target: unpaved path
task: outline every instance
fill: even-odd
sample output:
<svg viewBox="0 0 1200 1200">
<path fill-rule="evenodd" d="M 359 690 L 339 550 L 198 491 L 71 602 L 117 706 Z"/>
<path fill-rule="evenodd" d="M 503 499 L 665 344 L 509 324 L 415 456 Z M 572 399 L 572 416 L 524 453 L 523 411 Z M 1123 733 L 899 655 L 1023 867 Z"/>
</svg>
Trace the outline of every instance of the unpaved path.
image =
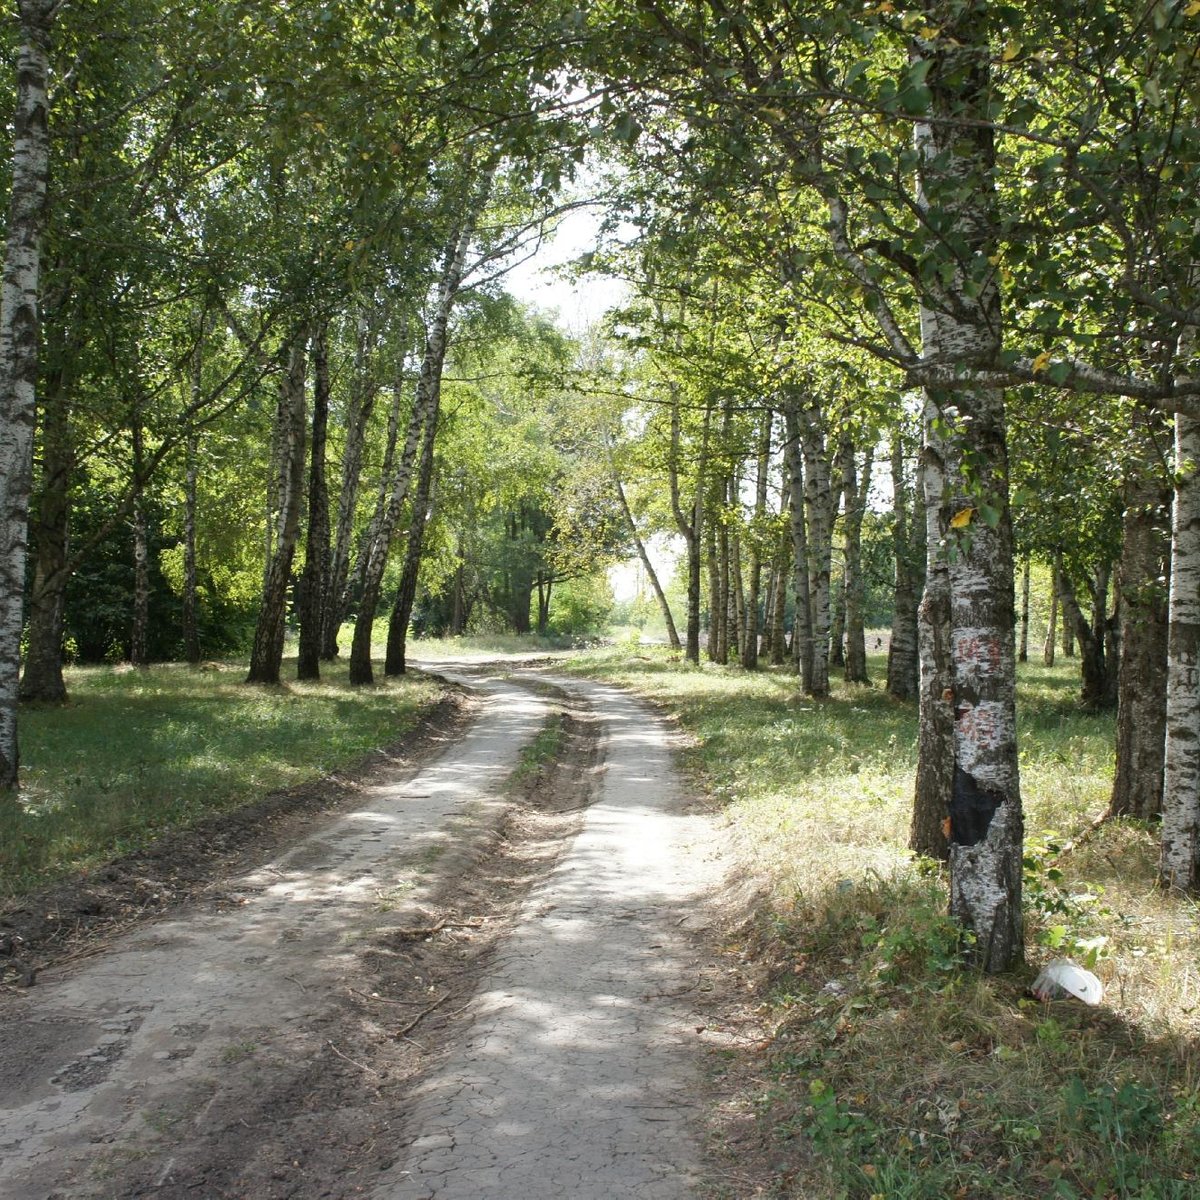
<svg viewBox="0 0 1200 1200">
<path fill-rule="evenodd" d="M 717 878 L 706 818 L 686 812 L 673 777 L 663 729 L 647 710 L 613 689 L 559 679 L 554 682 L 591 708 L 604 752 L 582 827 L 563 849 L 556 842 L 507 864 L 477 852 L 509 803 L 503 785 L 554 705 L 542 686 L 471 677 L 483 698 L 480 716 L 463 740 L 412 777 L 383 778 L 363 792 L 363 805 L 251 875 L 220 888 L 220 902 L 150 926 L 89 961 L 48 972 L 0 1017 L 0 1195 L 15 1200 L 150 1196 L 272 1200 L 354 1196 L 490 1200 L 583 1197 L 681 1198 L 692 1194 L 699 1164 L 693 1117 L 699 1064 L 689 1012 L 702 967 L 684 930 L 705 920 L 695 907 Z M 534 881 L 512 923 L 471 915 L 423 929 L 431 903 L 462 894 L 470 908 L 485 911 L 485 889 L 475 875 L 495 875 L 495 889 Z"/>
</svg>

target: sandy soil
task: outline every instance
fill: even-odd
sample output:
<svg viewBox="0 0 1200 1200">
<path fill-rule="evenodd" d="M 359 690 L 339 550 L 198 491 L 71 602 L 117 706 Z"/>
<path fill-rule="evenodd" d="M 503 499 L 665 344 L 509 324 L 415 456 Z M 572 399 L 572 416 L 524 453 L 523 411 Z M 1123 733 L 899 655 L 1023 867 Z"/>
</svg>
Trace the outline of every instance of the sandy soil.
<svg viewBox="0 0 1200 1200">
<path fill-rule="evenodd" d="M 698 1107 L 715 1005 L 726 975 L 707 938 L 722 871 L 712 819 L 683 795 L 672 767 L 668 733 L 651 712 L 615 690 L 527 671 L 489 679 L 480 666 L 439 664 L 473 691 L 473 723 L 462 731 L 446 713 L 435 754 L 378 761 L 333 803 L 342 816 L 279 825 L 284 846 L 249 870 L 233 850 L 210 859 L 210 883 L 189 882 L 190 902 L 96 945 L 44 946 L 36 985 L 8 994 L 0 1024 L 0 1194 L 15 1200 L 87 1197 L 394 1198 L 642 1197 L 667 1200 L 696 1194 L 705 1169 Z M 565 714 L 568 752 L 517 794 L 508 784 L 522 749 L 555 711 Z"/>
</svg>

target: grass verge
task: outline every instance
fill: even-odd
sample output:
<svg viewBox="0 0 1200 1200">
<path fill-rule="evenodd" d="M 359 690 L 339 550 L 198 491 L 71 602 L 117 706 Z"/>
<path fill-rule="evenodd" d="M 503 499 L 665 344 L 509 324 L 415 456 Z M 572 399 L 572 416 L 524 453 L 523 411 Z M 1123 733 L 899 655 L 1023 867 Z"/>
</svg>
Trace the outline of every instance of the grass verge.
<svg viewBox="0 0 1200 1200">
<path fill-rule="evenodd" d="M 1195 904 L 1156 892 L 1154 831 L 1125 821 L 1091 828 L 1106 805 L 1111 779 L 1113 721 L 1078 710 L 1076 664 L 1022 668 L 1019 714 L 1028 843 L 1026 889 L 1029 965 L 1010 976 L 991 980 L 962 969 L 939 866 L 913 860 L 905 848 L 915 759 L 915 708 L 888 700 L 881 688 L 843 687 L 822 704 L 803 697 L 793 676 L 687 666 L 652 648 L 626 646 L 591 652 L 570 668 L 618 682 L 665 706 L 691 738 L 683 763 L 725 811 L 740 857 L 767 888 L 768 900 L 741 944 L 729 947 L 755 965 L 767 1050 L 738 1063 L 739 1090 L 724 1107 L 729 1123 L 753 1113 L 757 1162 L 748 1166 L 742 1142 L 735 1195 L 745 1194 L 748 1177 L 765 1197 L 982 1199 L 1037 1196 L 1180 1200 L 1200 1195 L 1200 977 Z M 1107 988 L 1101 1007 L 1029 1000 L 1024 991 L 1040 964 L 1064 953 L 1091 964 Z"/>
<path fill-rule="evenodd" d="M 0 804 L 0 902 L 38 889 L 63 876 L 146 846 L 166 830 L 191 826 L 211 814 L 231 810 L 269 791 L 296 786 L 347 764 L 402 737 L 439 693 L 436 684 L 416 678 L 389 679 L 373 688 L 350 688 L 345 663 L 324 667 L 320 683 L 289 682 L 277 690 L 245 686 L 245 664 L 206 664 L 201 669 L 173 663 L 140 670 L 118 667 L 70 668 L 67 680 L 71 701 L 65 706 L 25 706 L 21 712 L 21 787 L 17 804 Z"/>
</svg>

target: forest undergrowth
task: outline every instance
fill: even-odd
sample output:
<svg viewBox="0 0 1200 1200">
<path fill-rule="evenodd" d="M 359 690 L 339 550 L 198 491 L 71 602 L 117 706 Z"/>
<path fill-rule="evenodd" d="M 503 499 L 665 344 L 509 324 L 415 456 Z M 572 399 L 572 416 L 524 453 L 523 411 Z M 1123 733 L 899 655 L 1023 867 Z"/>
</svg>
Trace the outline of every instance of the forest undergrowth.
<svg viewBox="0 0 1200 1200">
<path fill-rule="evenodd" d="M 727 951 L 753 967 L 767 1039 L 765 1052 L 729 1061 L 724 1118 L 754 1116 L 760 1163 L 757 1194 L 779 1197 L 926 1198 L 1055 1197 L 1183 1200 L 1200 1194 L 1200 983 L 1196 903 L 1164 896 L 1155 887 L 1155 831 L 1128 820 L 1097 825 L 1112 783 L 1113 719 L 1079 709 L 1077 662 L 1021 667 L 1019 697 L 1022 785 L 1026 809 L 1026 967 L 991 979 L 963 967 L 959 934 L 947 916 L 947 886 L 941 867 L 906 851 L 915 762 L 916 706 L 891 701 L 881 687 L 837 685 L 828 702 L 806 699 L 792 675 L 683 664 L 663 649 L 625 645 L 591 653 L 574 667 L 631 687 L 673 715 L 688 738 L 683 762 L 729 821 L 739 856 L 769 897 Z M 1041 965 L 1063 955 L 1092 968 L 1105 984 L 1102 1005 L 1034 1000 L 1027 988 Z M 745 1195 L 745 1163 L 728 1162 L 737 1186 L 722 1195 Z M 886 664 L 876 657 L 871 677 L 882 681 Z"/>
</svg>

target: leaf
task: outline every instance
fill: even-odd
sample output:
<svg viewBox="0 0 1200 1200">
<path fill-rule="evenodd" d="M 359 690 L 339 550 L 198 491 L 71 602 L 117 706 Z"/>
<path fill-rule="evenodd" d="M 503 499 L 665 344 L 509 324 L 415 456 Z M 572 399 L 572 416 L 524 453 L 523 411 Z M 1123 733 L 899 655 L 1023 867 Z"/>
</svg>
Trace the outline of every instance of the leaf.
<svg viewBox="0 0 1200 1200">
<path fill-rule="evenodd" d="M 1200 0 L 1193 0 L 1184 8 L 1184 15 L 1188 17 L 1193 17 L 1200 13 Z"/>
<path fill-rule="evenodd" d="M 1038 355 L 1032 362 L 1032 370 L 1036 373 L 1046 370 L 1049 366 L 1051 357 L 1050 352 L 1046 351 Z"/>
<path fill-rule="evenodd" d="M 1020 53 L 1023 47 L 1021 42 L 1011 38 L 1006 44 L 1002 52 L 1001 58 L 1004 63 L 1013 61 Z"/>
<path fill-rule="evenodd" d="M 955 529 L 961 529 L 969 526 L 976 511 L 975 507 L 968 507 L 960 510 L 951 517 L 950 524 L 950 528 Z"/>
</svg>

